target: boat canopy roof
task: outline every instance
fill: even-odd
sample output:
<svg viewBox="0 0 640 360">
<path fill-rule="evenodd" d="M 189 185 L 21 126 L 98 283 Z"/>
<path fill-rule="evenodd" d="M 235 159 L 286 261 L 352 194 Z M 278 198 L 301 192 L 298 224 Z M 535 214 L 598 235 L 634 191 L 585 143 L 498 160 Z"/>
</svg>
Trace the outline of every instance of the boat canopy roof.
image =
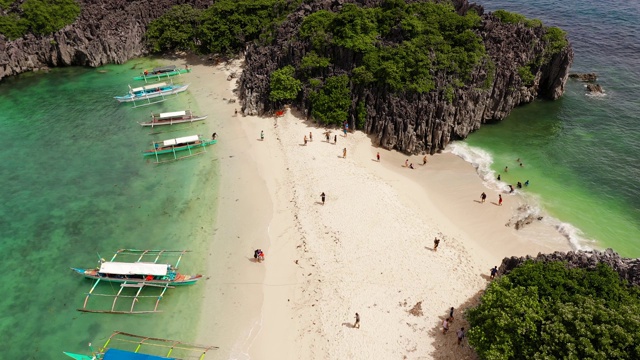
<svg viewBox="0 0 640 360">
<path fill-rule="evenodd" d="M 150 90 L 152 89 L 165 87 L 167 84 L 163 82 L 162 83 L 152 84 L 153 85 L 148 85 L 141 87 L 131 89 L 132 92 L 138 92 L 146 90 Z"/>
<path fill-rule="evenodd" d="M 184 116 L 186 115 L 186 111 L 175 111 L 177 112 L 160 113 L 160 119 L 163 119 L 175 117 Z"/>
<path fill-rule="evenodd" d="M 169 65 L 167 66 L 160 67 L 154 68 L 153 67 L 152 72 L 156 73 L 161 72 L 168 72 L 173 71 L 177 68 L 176 65 Z"/>
<path fill-rule="evenodd" d="M 176 360 L 176 358 L 169 358 L 165 357 L 146 354 L 136 353 L 128 351 L 116 349 L 108 349 L 105 353 L 103 357 L 104 360 Z"/>
<path fill-rule="evenodd" d="M 173 139 L 171 139 L 163 141 L 163 146 L 177 145 L 181 144 L 194 142 L 199 140 L 199 136 L 197 135 L 194 135 L 190 136 Z"/>
<path fill-rule="evenodd" d="M 100 267 L 99 272 L 101 273 L 121 275 L 144 275 L 163 276 L 167 274 L 170 265 L 166 264 L 162 264 L 142 262 L 135 262 L 131 263 L 123 262 L 103 262 Z"/>
</svg>

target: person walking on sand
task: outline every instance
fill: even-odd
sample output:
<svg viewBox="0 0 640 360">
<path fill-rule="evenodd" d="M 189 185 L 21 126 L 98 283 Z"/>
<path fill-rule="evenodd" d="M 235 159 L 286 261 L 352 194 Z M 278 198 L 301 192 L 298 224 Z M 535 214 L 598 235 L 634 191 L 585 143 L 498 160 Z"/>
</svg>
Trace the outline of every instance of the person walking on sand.
<svg viewBox="0 0 640 360">
<path fill-rule="evenodd" d="M 458 341 L 457 339 L 457 344 L 460 345 L 462 344 L 462 341 L 465 335 L 464 327 L 462 327 L 458 332 L 457 330 L 457 335 Z"/>
<path fill-rule="evenodd" d="M 380 154 L 378 151 L 376 157 L 378 162 L 380 162 Z"/>
<path fill-rule="evenodd" d="M 330 142 L 330 135 L 328 131 L 325 133 L 326 139 L 327 140 L 325 141 Z"/>
<path fill-rule="evenodd" d="M 434 240 L 434 249 L 432 250 L 437 251 L 438 245 L 439 247 L 440 239 L 436 238 Z"/>
<path fill-rule="evenodd" d="M 304 139 L 304 145 L 307 145 L 307 137 L 305 134 Z"/>
<path fill-rule="evenodd" d="M 494 266 L 494 268 L 490 269 L 490 279 L 492 279 L 493 280 L 498 272 L 497 266 Z"/>
<path fill-rule="evenodd" d="M 347 150 L 346 148 L 343 148 L 343 158 L 346 158 Z"/>
<path fill-rule="evenodd" d="M 485 192 L 482 192 L 481 197 L 481 203 L 484 203 L 485 201 L 487 196 Z"/>
<path fill-rule="evenodd" d="M 325 203 L 325 196 L 326 196 L 324 192 L 321 193 L 321 197 L 322 205 L 326 204 Z"/>
<path fill-rule="evenodd" d="M 353 328 L 358 328 L 359 330 L 360 326 L 360 317 L 358 313 L 356 311 L 355 316 L 355 322 L 353 326 Z"/>
<path fill-rule="evenodd" d="M 499 198 L 498 205 L 501 206 L 503 201 L 501 194 L 499 194 Z"/>
<path fill-rule="evenodd" d="M 334 144 L 337 144 L 337 135 L 334 135 Z"/>
<path fill-rule="evenodd" d="M 406 160 L 405 161 L 404 167 L 408 167 L 409 165 L 408 159 Z"/>
<path fill-rule="evenodd" d="M 421 165 L 426 165 L 427 161 L 427 157 L 426 154 L 423 158 L 423 164 Z"/>
<path fill-rule="evenodd" d="M 445 334 L 448 332 L 449 328 L 449 323 L 447 319 L 448 318 L 445 318 L 442 323 L 442 327 L 443 327 L 442 333 Z"/>
<path fill-rule="evenodd" d="M 454 320 L 454 307 L 451 307 L 449 313 L 449 321 L 451 324 Z"/>
<path fill-rule="evenodd" d="M 261 130 L 260 137 L 261 137 L 261 141 L 265 140 L 264 139 L 264 134 L 263 130 Z"/>
</svg>

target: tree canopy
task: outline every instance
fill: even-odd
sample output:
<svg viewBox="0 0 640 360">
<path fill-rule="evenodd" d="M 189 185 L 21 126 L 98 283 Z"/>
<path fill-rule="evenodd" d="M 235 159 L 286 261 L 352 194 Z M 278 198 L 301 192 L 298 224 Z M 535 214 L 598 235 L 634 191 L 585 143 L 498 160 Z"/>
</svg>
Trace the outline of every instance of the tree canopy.
<svg viewBox="0 0 640 360">
<path fill-rule="evenodd" d="M 0 4 L 0 8 L 8 9 L 6 15 L 0 15 L 0 33 L 11 39 L 16 39 L 28 33 L 32 33 L 36 35 L 47 35 L 53 33 L 74 22 L 80 13 L 80 5 L 74 0 L 27 0 L 16 8 L 10 6 L 14 1 L 1 0 Z"/>
<path fill-rule="evenodd" d="M 289 65 L 277 70 L 270 74 L 270 100 L 275 102 L 287 100 L 292 100 L 296 98 L 302 87 L 302 82 L 294 78 L 295 67 Z"/>
<path fill-rule="evenodd" d="M 570 269 L 562 262 L 528 262 L 490 284 L 477 307 L 466 313 L 472 328 L 468 332 L 469 341 L 482 359 L 636 359 L 640 358 L 640 292 L 637 287 L 629 287 L 609 265 L 600 263 L 594 270 L 582 269 Z"/>
<path fill-rule="evenodd" d="M 328 77 L 323 87 L 319 90 L 312 93 L 310 97 L 311 101 L 311 116 L 325 124 L 341 125 L 347 118 L 351 104 L 351 95 L 349 87 L 349 78 L 345 75 Z"/>
</svg>

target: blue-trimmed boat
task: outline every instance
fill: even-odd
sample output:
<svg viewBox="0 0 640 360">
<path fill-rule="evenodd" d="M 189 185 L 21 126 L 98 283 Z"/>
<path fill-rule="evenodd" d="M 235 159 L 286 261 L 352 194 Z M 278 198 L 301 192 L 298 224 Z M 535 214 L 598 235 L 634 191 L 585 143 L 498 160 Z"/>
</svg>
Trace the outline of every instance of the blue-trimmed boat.
<svg viewBox="0 0 640 360">
<path fill-rule="evenodd" d="M 155 156 L 158 163 L 162 161 L 159 160 L 159 155 L 166 154 L 173 154 L 173 159 L 168 161 L 176 160 L 187 157 L 202 154 L 202 151 L 196 152 L 192 151 L 198 148 L 203 148 L 217 143 L 217 139 L 204 139 L 199 135 L 192 135 L 189 136 L 165 140 L 152 143 L 153 147 L 154 148 L 143 151 L 143 156 Z M 184 151 L 188 151 L 188 155 L 184 156 L 178 156 L 178 152 L 182 152 Z"/>
<path fill-rule="evenodd" d="M 142 75 L 134 77 L 133 80 L 144 80 L 153 79 L 158 80 L 162 78 L 175 76 L 191 72 L 191 69 L 187 66 L 184 68 L 178 68 L 175 64 L 166 66 L 154 68 L 150 71 L 145 70 Z"/>
<path fill-rule="evenodd" d="M 183 85 L 169 84 L 162 82 L 141 87 L 133 88 L 129 86 L 129 90 L 128 94 L 121 96 L 117 96 L 113 97 L 120 103 L 127 102 L 134 102 L 134 107 L 148 105 L 164 101 L 166 100 L 168 96 L 173 95 L 186 91 L 189 85 L 190 84 Z M 135 101 L 146 101 L 146 102 L 141 105 L 135 105 Z"/>
</svg>

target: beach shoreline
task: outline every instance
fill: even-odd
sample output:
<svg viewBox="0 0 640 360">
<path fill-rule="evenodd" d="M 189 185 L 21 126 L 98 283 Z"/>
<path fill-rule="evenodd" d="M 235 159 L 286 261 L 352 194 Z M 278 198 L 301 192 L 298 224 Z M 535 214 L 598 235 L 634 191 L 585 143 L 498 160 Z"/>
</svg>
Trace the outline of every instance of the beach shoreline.
<svg viewBox="0 0 640 360">
<path fill-rule="evenodd" d="M 427 165 L 421 165 L 423 156 L 410 156 L 374 147 L 370 138 L 361 132 L 344 134 L 295 117 L 289 109 L 280 119 L 243 116 L 233 91 L 236 79 L 226 79 L 233 72 L 240 73 L 239 62 L 216 65 L 192 65 L 192 93 L 201 110 L 210 113 L 209 128 L 217 133 L 219 141 L 213 150 L 221 170 L 216 228 L 207 256 L 208 267 L 197 341 L 221 347 L 214 357 L 222 359 L 374 358 L 421 357 L 438 359 L 473 358 L 470 348 L 455 346 L 455 330 L 443 336 L 439 326 L 451 305 L 458 311 L 452 329 L 467 325 L 460 315 L 463 308 L 473 305 L 486 285 L 490 268 L 499 264 L 504 256 L 519 256 L 570 249 L 566 239 L 538 221 L 519 231 L 506 225 L 524 200 L 520 196 L 503 194 L 504 204 L 497 206 L 498 193 L 485 187 L 472 165 L 450 153 L 428 156 Z M 260 246 L 266 253 L 265 263 L 255 263 L 250 254 Z M 361 329 L 351 328 L 356 311 L 363 317 Z M 550 238 L 543 242 L 530 242 L 539 232 Z M 441 238 L 438 251 L 433 251 L 433 239 Z M 481 191 L 489 196 L 485 203 L 479 202 Z M 414 164 L 414 169 L 404 168 L 404 159 Z M 332 131 L 329 143 L 322 135 L 326 131 Z M 325 205 L 321 203 L 320 192 L 327 193 Z M 304 135 L 314 139 L 304 145 Z M 376 161 L 376 152 L 381 153 L 381 162 Z"/>
</svg>

